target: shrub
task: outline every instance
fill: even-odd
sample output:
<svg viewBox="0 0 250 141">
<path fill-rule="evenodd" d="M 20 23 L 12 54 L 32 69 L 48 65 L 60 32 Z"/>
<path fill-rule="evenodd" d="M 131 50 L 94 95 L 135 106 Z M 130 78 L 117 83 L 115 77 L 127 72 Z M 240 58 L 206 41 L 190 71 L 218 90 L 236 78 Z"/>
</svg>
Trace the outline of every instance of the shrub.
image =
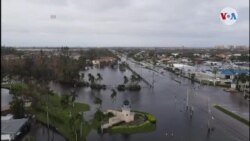
<svg viewBox="0 0 250 141">
<path fill-rule="evenodd" d="M 128 90 L 133 91 L 140 91 L 141 87 L 140 85 L 136 84 L 134 85 L 130 85 L 128 86 Z"/>
<path fill-rule="evenodd" d="M 117 86 L 117 90 L 120 91 L 125 91 L 125 85 L 121 84 Z"/>
<path fill-rule="evenodd" d="M 106 85 L 102 84 L 96 84 L 94 83 L 90 85 L 91 90 L 92 89 L 101 90 L 101 89 L 105 90 L 106 89 Z"/>
</svg>

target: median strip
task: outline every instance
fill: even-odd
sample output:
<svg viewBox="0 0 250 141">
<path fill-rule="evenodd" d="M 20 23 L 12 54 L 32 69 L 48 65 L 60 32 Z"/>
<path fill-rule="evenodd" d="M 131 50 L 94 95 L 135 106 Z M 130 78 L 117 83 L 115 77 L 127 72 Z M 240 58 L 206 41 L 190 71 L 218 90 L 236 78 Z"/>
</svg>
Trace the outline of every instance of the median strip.
<svg viewBox="0 0 250 141">
<path fill-rule="evenodd" d="M 242 117 L 241 117 L 238 115 L 220 106 L 215 104 L 214 107 L 224 113 L 241 122 L 247 125 L 248 127 L 250 125 L 249 122 L 250 121 L 246 119 Z"/>
</svg>

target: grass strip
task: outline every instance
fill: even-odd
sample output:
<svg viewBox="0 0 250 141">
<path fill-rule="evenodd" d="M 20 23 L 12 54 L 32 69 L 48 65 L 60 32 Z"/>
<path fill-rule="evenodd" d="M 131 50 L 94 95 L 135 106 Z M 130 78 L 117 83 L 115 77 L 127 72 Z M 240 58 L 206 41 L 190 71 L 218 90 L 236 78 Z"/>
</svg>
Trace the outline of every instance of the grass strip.
<svg viewBox="0 0 250 141">
<path fill-rule="evenodd" d="M 245 125 L 250 126 L 249 120 L 246 119 L 241 117 L 238 115 L 230 111 L 229 111 L 226 109 L 218 105 L 214 105 L 215 108 L 230 116 L 235 119 L 245 124 Z"/>
</svg>

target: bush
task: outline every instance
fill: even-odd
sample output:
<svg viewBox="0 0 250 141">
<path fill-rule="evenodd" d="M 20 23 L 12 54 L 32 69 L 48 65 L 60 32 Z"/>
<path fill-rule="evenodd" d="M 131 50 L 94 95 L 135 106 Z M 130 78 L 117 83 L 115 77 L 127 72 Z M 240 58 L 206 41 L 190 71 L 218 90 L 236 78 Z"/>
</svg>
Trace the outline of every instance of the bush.
<svg viewBox="0 0 250 141">
<path fill-rule="evenodd" d="M 128 90 L 133 91 L 140 91 L 141 90 L 141 86 L 137 84 L 133 85 L 129 85 L 128 87 Z"/>
<path fill-rule="evenodd" d="M 146 113 L 145 113 L 148 121 L 150 121 L 152 123 L 156 123 L 156 119 L 152 114 Z"/>
<path fill-rule="evenodd" d="M 101 89 L 105 90 L 106 89 L 106 85 L 102 84 L 96 84 L 94 83 L 90 85 L 91 90 L 92 89 L 101 90 Z"/>
<path fill-rule="evenodd" d="M 28 85 L 24 83 L 14 83 L 16 84 L 11 84 L 11 86 L 10 93 L 15 95 L 18 96 L 22 95 L 23 94 L 28 91 Z"/>
<path fill-rule="evenodd" d="M 125 91 L 125 85 L 121 84 L 117 86 L 117 90 L 120 91 Z"/>
</svg>

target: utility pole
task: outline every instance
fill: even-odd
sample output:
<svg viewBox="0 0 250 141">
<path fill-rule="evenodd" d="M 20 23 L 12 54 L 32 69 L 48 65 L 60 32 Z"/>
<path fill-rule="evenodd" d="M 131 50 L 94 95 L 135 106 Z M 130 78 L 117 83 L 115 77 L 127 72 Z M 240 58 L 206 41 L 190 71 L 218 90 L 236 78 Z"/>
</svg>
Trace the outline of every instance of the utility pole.
<svg viewBox="0 0 250 141">
<path fill-rule="evenodd" d="M 189 92 L 187 88 L 186 102 L 186 110 L 190 109 L 189 108 Z"/>
<path fill-rule="evenodd" d="M 48 133 L 48 141 L 49 139 L 49 117 L 48 113 L 49 107 L 48 108 L 49 96 L 47 91 L 47 116 L 46 114 L 47 119 Z"/>
<path fill-rule="evenodd" d="M 210 118 L 214 119 L 215 118 L 211 115 L 211 111 L 209 103 L 210 99 L 208 97 L 208 103 L 207 101 L 208 107 L 208 123 L 207 121 L 208 127 L 208 135 L 210 135 L 211 131 L 213 131 L 214 130 L 212 126 L 211 127 Z"/>
<path fill-rule="evenodd" d="M 154 77 L 154 73 L 156 62 L 156 48 L 154 49 L 153 62 L 153 81 L 152 79 L 153 83 L 152 81 L 152 87 L 154 87 L 154 83 L 155 81 Z"/>
<path fill-rule="evenodd" d="M 245 92 L 246 86 L 246 82 L 244 84 L 243 91 L 244 99 L 245 97 Z"/>
</svg>

